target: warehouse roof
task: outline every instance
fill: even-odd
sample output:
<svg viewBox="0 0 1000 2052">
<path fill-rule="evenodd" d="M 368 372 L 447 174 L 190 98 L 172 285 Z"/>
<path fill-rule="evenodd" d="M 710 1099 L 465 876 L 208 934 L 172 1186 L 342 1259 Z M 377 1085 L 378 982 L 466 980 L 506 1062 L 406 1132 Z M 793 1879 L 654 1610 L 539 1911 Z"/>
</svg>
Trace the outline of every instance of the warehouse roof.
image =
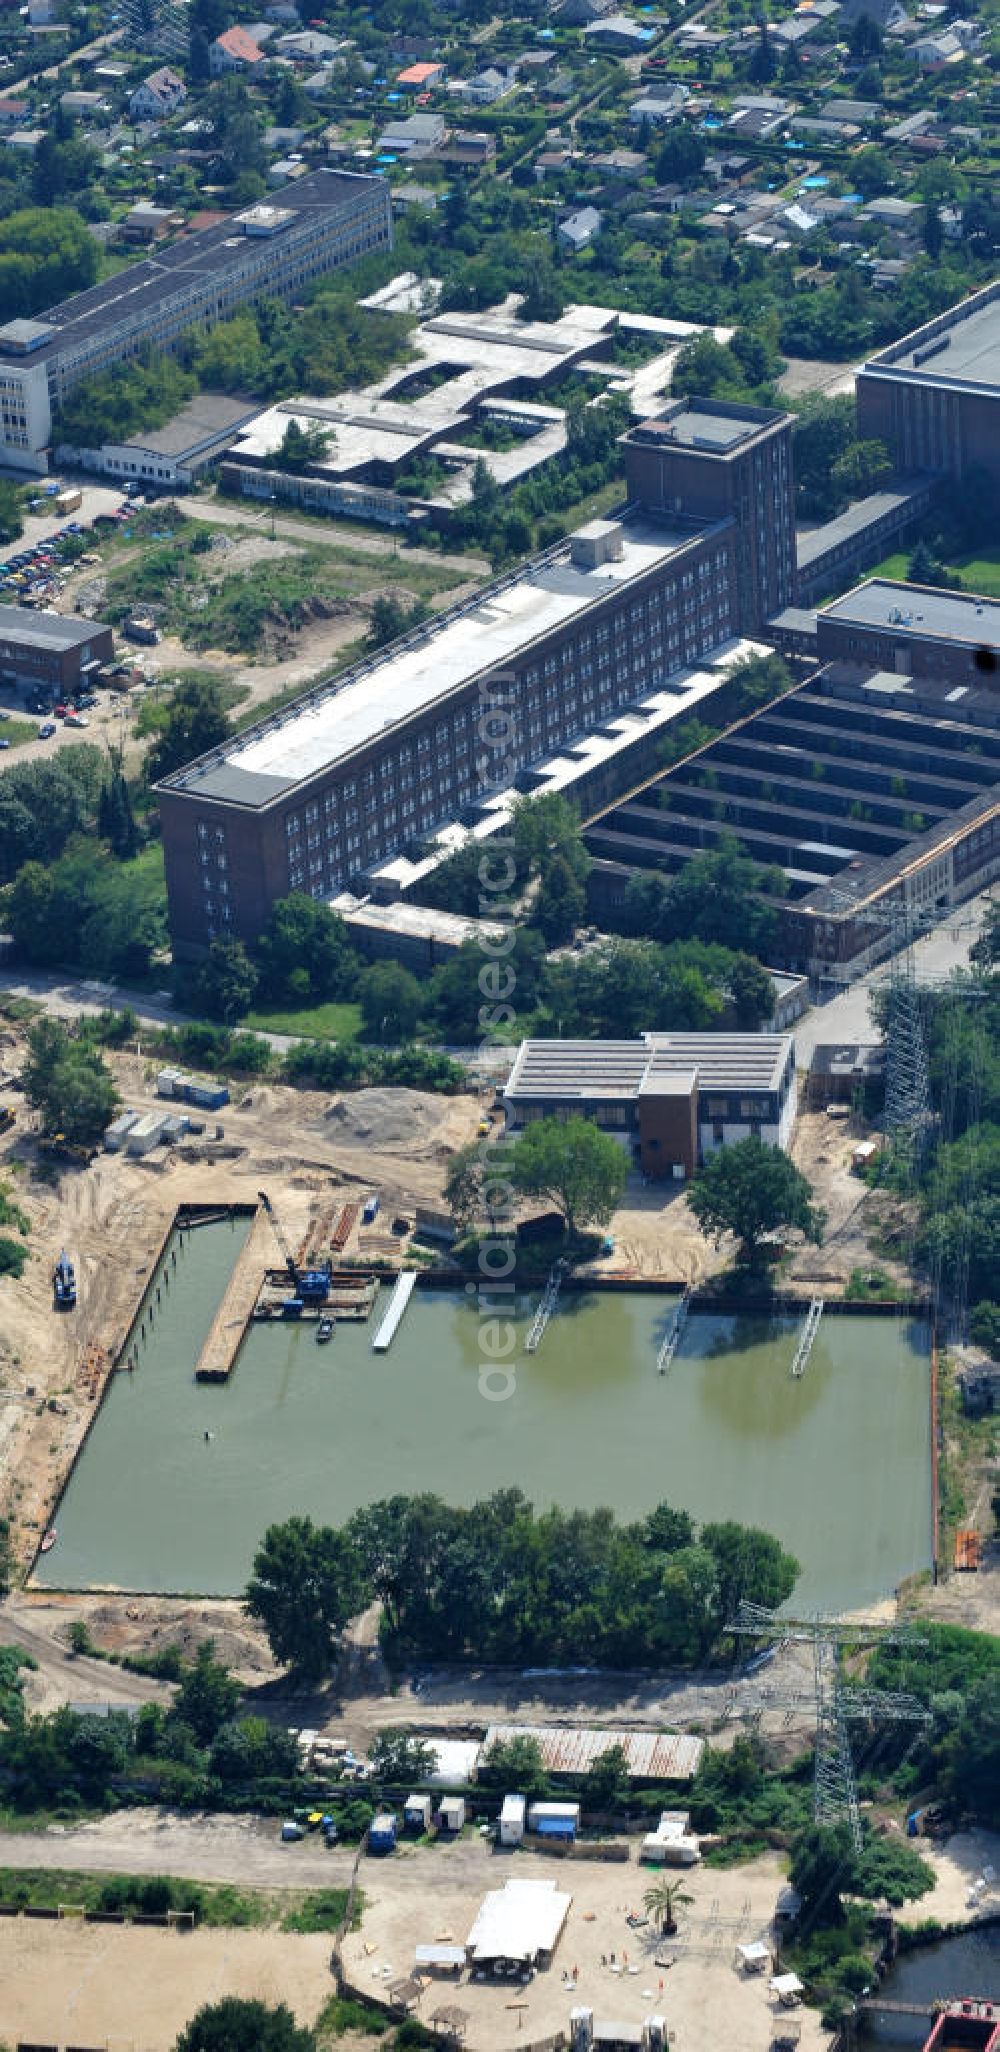
<svg viewBox="0 0 1000 2052">
<path fill-rule="evenodd" d="M 246 238 L 280 232 L 305 211 L 335 209 L 355 199 L 361 186 L 373 184 L 372 178 L 321 168 L 296 182 L 287 203 L 278 208 L 257 206 L 226 216 L 213 225 L 180 237 L 175 244 L 54 306 L 37 321 L 13 320 L 0 328 L 0 357 L 39 363 L 83 343 L 89 337 L 139 313 L 150 312 L 179 288 L 179 274 L 209 274 L 214 280 L 228 269 L 239 269 L 246 260 Z"/>
<path fill-rule="evenodd" d="M 869 495 L 853 503 L 842 513 L 797 537 L 796 548 L 797 567 L 801 572 L 832 549 L 861 535 L 877 521 L 901 511 L 912 501 L 921 499 L 928 488 L 931 479 L 919 474 L 915 476 L 899 478 L 892 487 Z"/>
<path fill-rule="evenodd" d="M 863 369 L 964 388 L 974 388 L 994 394 L 1000 392 L 1000 280 L 988 285 L 873 358 Z"/>
<path fill-rule="evenodd" d="M 696 1075 L 700 1088 L 777 1091 L 785 1073 L 792 1042 L 788 1036 L 742 1033 L 647 1034 L 638 1040 L 603 1041 L 523 1040 L 504 1093 L 508 1099 L 606 1101 L 615 1097 L 629 1102 L 643 1092 L 670 1091 L 672 1078 Z"/>
<path fill-rule="evenodd" d="M 328 688 L 317 690 L 167 780 L 165 788 L 257 807 L 343 761 L 391 728 L 425 711 L 480 674 L 499 671 L 533 643 L 669 559 L 704 528 L 631 520 L 622 525 L 622 557 L 585 569 L 573 564 L 568 543 L 553 549 L 508 578 L 499 580 L 443 616 L 423 624 Z"/>
<path fill-rule="evenodd" d="M 515 1725 L 493 1724 L 488 1727 L 482 1746 L 483 1757 L 496 1742 L 505 1744 L 524 1736 L 538 1742 L 545 1770 L 552 1773 L 581 1774 L 612 1746 L 621 1746 L 630 1777 L 648 1780 L 688 1780 L 696 1773 L 705 1745 L 700 1737 L 644 1730 L 596 1729 L 539 1725 Z"/>
<path fill-rule="evenodd" d="M 992 648 L 1000 647 L 1000 601 L 965 592 L 872 578 L 866 580 L 822 609 L 824 616 L 872 630 L 890 633 L 898 628 L 921 640 L 939 640 L 976 647 L 986 645 Z"/>
<path fill-rule="evenodd" d="M 160 429 L 138 432 L 128 437 L 126 446 L 139 448 L 174 460 L 196 452 L 208 441 L 236 428 L 259 412 L 259 402 L 247 397 L 234 397 L 227 394 L 204 392 L 183 407 Z"/>
<path fill-rule="evenodd" d="M 0 605 L 0 642 L 8 641 L 26 648 L 35 648 L 52 652 L 74 649 L 92 641 L 95 635 L 111 631 L 105 623 L 73 618 L 46 611 L 32 611 L 9 605 Z"/>
</svg>

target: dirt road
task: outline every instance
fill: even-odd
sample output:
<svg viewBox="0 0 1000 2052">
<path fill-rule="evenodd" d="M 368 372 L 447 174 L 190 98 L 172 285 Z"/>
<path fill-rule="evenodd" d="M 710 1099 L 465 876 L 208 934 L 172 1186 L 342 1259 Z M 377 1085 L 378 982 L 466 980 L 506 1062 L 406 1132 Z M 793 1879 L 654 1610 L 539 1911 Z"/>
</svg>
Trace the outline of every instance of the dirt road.
<svg viewBox="0 0 1000 2052">
<path fill-rule="evenodd" d="M 154 1700 L 168 1705 L 174 1692 L 168 1684 L 135 1674 L 104 1661 L 71 1654 L 61 1642 L 77 1609 L 75 1605 L 29 1603 L 19 1596 L 11 1597 L 0 1613 L 0 1642 L 22 1648 L 37 1662 L 36 1669 L 25 1674 L 25 1702 L 31 1710 L 42 1714 L 69 1702 L 79 1705 L 108 1702 L 124 1708 Z"/>
<path fill-rule="evenodd" d="M 375 534 L 359 527 L 325 521 L 314 523 L 277 514 L 272 521 L 270 513 L 251 511 L 249 501 L 246 509 L 192 497 L 184 499 L 183 511 L 190 518 L 221 526 L 256 527 L 267 533 L 313 544 L 342 541 L 361 552 L 375 556 L 396 555 L 402 560 L 427 563 L 445 570 L 452 569 L 477 577 L 489 576 L 490 566 L 486 559 L 477 555 L 444 553 L 416 546 L 401 547 L 395 536 Z"/>
<path fill-rule="evenodd" d="M 280 1842 L 280 1820 L 251 1817 L 201 1816 L 182 1817 L 160 1810 L 134 1810 L 79 1825 L 52 1826 L 41 1832 L 0 1832 L 0 1865 L 35 1869 L 62 1868 L 74 1871 L 163 1875 L 205 1881 L 237 1883 L 247 1888 L 304 1888 L 341 1885 L 350 1880 L 357 1848 L 328 1848 L 314 1835 L 294 1845 Z M 470 1836 L 449 1847 L 449 1865 L 457 1879 L 468 1882 L 470 1889 L 492 1885 L 492 1850 L 485 1842 Z M 415 1854 L 392 1862 L 393 1889 L 417 1897 L 426 1896 L 428 1881 L 427 1864 Z"/>
</svg>

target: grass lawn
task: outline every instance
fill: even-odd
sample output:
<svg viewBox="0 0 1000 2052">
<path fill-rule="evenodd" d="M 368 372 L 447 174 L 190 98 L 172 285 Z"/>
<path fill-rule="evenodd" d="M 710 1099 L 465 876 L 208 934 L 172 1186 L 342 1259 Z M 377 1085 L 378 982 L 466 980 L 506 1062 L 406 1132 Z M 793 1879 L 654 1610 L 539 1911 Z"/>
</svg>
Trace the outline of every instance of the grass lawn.
<svg viewBox="0 0 1000 2052">
<path fill-rule="evenodd" d="M 1000 548 L 983 550 L 980 554 L 960 557 L 944 567 L 958 575 L 965 590 L 991 597 L 1000 597 Z M 897 552 L 884 559 L 874 570 L 864 573 L 868 576 L 906 580 L 910 556 L 910 552 Z"/>
<path fill-rule="evenodd" d="M 11 751 L 37 738 L 38 728 L 38 720 L 27 720 L 11 717 L 0 723 L 0 739 Z"/>
<path fill-rule="evenodd" d="M 358 1004 L 330 1002 L 298 1011 L 251 1011 L 241 1023 L 245 1028 L 255 1031 L 334 1041 L 352 1041 L 359 1037 L 361 1026 L 361 1013 Z"/>
</svg>

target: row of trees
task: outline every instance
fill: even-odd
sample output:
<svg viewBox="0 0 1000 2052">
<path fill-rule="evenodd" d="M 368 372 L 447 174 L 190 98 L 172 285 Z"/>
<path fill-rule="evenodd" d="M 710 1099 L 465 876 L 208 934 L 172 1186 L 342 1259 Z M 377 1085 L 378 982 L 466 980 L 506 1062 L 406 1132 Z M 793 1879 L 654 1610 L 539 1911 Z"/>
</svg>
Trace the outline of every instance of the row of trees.
<svg viewBox="0 0 1000 2052">
<path fill-rule="evenodd" d="M 311 1677 L 327 1673 L 346 1624 L 368 1600 L 381 1601 L 385 1639 L 393 1648 L 421 1658 L 468 1658 L 511 1665 L 537 1660 L 630 1666 L 695 1664 L 717 1647 L 741 1599 L 775 1606 L 786 1600 L 796 1583 L 799 1565 L 769 1533 L 729 1522 L 696 1526 L 688 1514 L 664 1504 L 635 1524 L 619 1524 L 611 1510 L 537 1513 L 518 1489 L 506 1489 L 468 1508 L 450 1506 L 434 1495 L 396 1496 L 359 1511 L 341 1528 L 319 1527 L 299 1515 L 266 1531 L 244 1599 L 251 1615 L 262 1621 L 276 1659 Z"/>
</svg>

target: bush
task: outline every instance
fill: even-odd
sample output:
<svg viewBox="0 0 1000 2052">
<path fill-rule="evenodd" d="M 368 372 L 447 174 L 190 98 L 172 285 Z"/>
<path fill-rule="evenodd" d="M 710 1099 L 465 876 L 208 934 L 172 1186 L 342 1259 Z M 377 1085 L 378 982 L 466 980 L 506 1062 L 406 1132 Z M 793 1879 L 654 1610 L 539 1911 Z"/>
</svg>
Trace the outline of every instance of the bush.
<svg viewBox="0 0 1000 2052">
<path fill-rule="evenodd" d="M 4 1235 L 0 1235 L 0 1276 L 8 1275 L 20 1280 L 28 1257 L 28 1249 L 20 1243 Z"/>
</svg>

